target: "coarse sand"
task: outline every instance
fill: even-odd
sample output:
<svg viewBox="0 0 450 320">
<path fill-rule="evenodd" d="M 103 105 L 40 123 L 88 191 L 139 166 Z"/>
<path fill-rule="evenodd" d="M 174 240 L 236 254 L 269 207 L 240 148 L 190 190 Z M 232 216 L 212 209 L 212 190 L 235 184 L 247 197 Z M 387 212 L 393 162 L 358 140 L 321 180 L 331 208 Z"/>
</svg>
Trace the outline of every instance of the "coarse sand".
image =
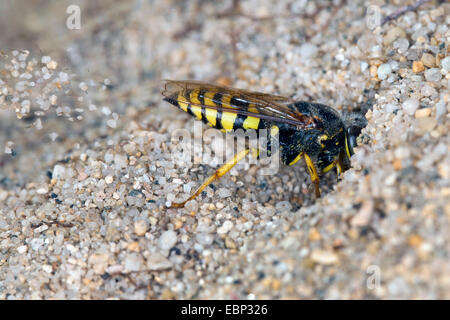
<svg viewBox="0 0 450 320">
<path fill-rule="evenodd" d="M 0 299 L 323 299 L 450 299 L 449 223 L 450 219 L 450 92 L 450 4 L 445 1 L 431 1 L 380 26 L 381 19 L 399 9 L 404 1 L 270 1 L 266 0 L 228 1 L 78 1 L 81 15 L 80 29 L 71 29 L 66 1 L 33 2 L 6 0 L 0 6 L 1 49 L 0 66 Z M 220 164 L 201 161 L 202 154 L 194 153 L 194 164 L 183 158 L 173 134 L 180 128 L 194 136 L 198 121 L 163 101 L 160 92 L 162 79 L 197 79 L 330 105 L 343 113 L 353 111 L 365 115 L 369 123 L 360 136 L 351 165 L 338 182 L 335 173 L 326 173 L 321 182 L 322 197 L 316 200 L 303 159 L 291 167 L 281 166 L 276 174 L 263 175 L 259 165 L 247 164 L 230 172 L 181 209 L 169 209 L 170 203 L 186 199 Z M 204 139 L 204 151 L 225 147 L 216 140 Z"/>
</svg>

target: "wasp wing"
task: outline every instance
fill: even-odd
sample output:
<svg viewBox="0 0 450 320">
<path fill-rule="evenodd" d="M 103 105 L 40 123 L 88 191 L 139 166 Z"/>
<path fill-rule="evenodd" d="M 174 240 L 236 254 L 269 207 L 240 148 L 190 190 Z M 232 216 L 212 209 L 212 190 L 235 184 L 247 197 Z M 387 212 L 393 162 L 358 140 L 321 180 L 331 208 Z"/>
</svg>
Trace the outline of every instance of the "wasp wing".
<svg viewBox="0 0 450 320">
<path fill-rule="evenodd" d="M 235 113 L 254 117 L 277 123 L 286 123 L 304 129 L 311 129 L 319 126 L 318 119 L 303 114 L 288 106 L 294 102 L 292 99 L 280 96 L 221 86 L 199 81 L 186 80 L 182 81 L 166 80 L 163 88 L 162 95 L 169 99 L 180 101 L 180 96 L 184 98 L 182 102 L 188 102 L 191 104 L 206 108 Z M 192 101 L 190 94 L 195 90 L 205 93 L 216 93 L 220 94 L 220 100 L 213 97 L 206 98 L 203 94 L 202 99 L 209 99 L 211 100 L 203 103 L 199 101 Z"/>
</svg>

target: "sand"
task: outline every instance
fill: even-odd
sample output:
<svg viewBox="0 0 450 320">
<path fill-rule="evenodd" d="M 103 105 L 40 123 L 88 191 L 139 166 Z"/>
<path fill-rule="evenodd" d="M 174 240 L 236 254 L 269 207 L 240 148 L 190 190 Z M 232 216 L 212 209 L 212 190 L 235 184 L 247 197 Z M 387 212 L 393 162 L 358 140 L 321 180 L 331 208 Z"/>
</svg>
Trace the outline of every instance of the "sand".
<svg viewBox="0 0 450 320">
<path fill-rule="evenodd" d="M 450 4 L 435 0 L 380 26 L 381 19 L 401 8 L 401 1 L 368 3 L 357 1 L 282 1 L 250 0 L 241 2 L 240 11 L 232 10 L 232 2 L 124 1 L 119 5 L 107 0 L 98 5 L 80 0 L 81 29 L 67 29 L 67 4 L 58 0 L 33 4 L 27 1 L 6 1 L 1 5 L 2 51 L 0 58 L 0 299 L 434 299 L 450 299 L 449 223 L 450 219 L 449 87 L 450 73 Z M 195 154 L 198 164 L 183 159 L 172 136 L 176 129 L 184 129 L 194 137 L 195 120 L 161 100 L 161 79 L 198 79 L 330 105 L 343 113 L 353 111 L 365 115 L 369 123 L 360 136 L 351 167 L 338 182 L 335 173 L 326 173 L 321 182 L 322 197 L 316 200 L 303 160 L 291 167 L 281 167 L 275 175 L 263 175 L 260 166 L 251 163 L 230 172 L 181 209 L 169 209 L 170 203 L 186 199 L 198 185 L 219 166 L 216 162 L 200 162 L 202 154 Z M 207 151 L 218 145 L 205 138 L 204 147 Z"/>
</svg>

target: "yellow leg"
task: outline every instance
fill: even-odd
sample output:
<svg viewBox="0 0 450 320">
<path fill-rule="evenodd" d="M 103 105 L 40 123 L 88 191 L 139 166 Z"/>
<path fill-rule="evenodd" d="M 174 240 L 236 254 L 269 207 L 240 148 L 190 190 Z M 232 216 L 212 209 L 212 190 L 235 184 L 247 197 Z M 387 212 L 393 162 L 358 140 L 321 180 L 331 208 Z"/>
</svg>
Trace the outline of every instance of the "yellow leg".
<svg viewBox="0 0 450 320">
<path fill-rule="evenodd" d="M 173 203 L 171 208 L 180 208 L 184 207 L 185 203 L 195 198 L 209 185 L 215 180 L 218 179 L 224 175 L 230 170 L 241 160 L 249 153 L 250 149 L 244 149 L 238 153 L 230 160 L 225 163 L 218 169 L 217 169 L 215 173 L 205 180 L 199 188 L 195 192 L 195 193 L 186 200 L 180 203 Z"/>
<path fill-rule="evenodd" d="M 339 178 L 343 172 L 343 165 L 342 167 L 341 161 L 338 161 L 336 164 L 337 172 L 338 180 Z"/>
<path fill-rule="evenodd" d="M 311 177 L 311 179 L 314 184 L 315 190 L 315 194 L 318 199 L 320 196 L 320 188 L 319 190 L 320 183 L 319 174 L 318 176 L 317 170 L 313 162 L 309 156 L 305 153 L 304 155 L 308 170 Z"/>
<path fill-rule="evenodd" d="M 342 173 L 346 170 L 346 166 L 343 158 L 345 155 L 341 152 L 337 158 L 329 165 L 322 170 L 322 173 L 325 173 L 336 167 L 338 181 L 339 181 Z"/>
<path fill-rule="evenodd" d="M 336 167 L 337 163 L 337 160 L 334 161 L 322 170 L 323 173 L 329 172 L 329 171 L 335 167 Z"/>
<path fill-rule="evenodd" d="M 332 169 L 336 167 L 338 179 L 343 172 L 343 166 L 341 162 L 342 162 L 340 158 L 337 158 L 336 160 L 331 163 L 331 164 L 324 168 L 322 172 L 324 173 L 328 172 Z"/>
</svg>

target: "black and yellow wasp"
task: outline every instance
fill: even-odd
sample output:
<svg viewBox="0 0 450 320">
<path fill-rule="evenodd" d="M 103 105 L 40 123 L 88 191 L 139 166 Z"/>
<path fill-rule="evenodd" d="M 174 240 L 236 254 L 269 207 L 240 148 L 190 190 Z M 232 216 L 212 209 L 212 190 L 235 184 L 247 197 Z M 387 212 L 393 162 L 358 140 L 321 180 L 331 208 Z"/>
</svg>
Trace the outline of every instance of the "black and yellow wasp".
<svg viewBox="0 0 450 320">
<path fill-rule="evenodd" d="M 294 101 L 290 98 L 238 89 L 196 81 L 180 81 L 166 80 L 162 93 L 164 100 L 174 105 L 214 128 L 228 132 L 238 129 L 250 130 L 267 129 L 272 137 L 277 137 L 279 143 L 281 160 L 284 164 L 291 165 L 304 158 L 315 189 L 316 197 L 320 197 L 319 176 L 336 167 L 338 175 L 350 168 L 350 161 L 356 142 L 356 138 L 364 126 L 363 121 L 344 121 L 336 110 L 328 106 L 322 104 L 299 101 Z M 186 202 L 193 199 L 201 193 L 205 187 L 226 173 L 249 153 L 250 149 L 244 149 L 224 164 L 198 188 L 192 196 L 182 203 L 174 203 L 171 207 L 183 207 Z"/>
</svg>

